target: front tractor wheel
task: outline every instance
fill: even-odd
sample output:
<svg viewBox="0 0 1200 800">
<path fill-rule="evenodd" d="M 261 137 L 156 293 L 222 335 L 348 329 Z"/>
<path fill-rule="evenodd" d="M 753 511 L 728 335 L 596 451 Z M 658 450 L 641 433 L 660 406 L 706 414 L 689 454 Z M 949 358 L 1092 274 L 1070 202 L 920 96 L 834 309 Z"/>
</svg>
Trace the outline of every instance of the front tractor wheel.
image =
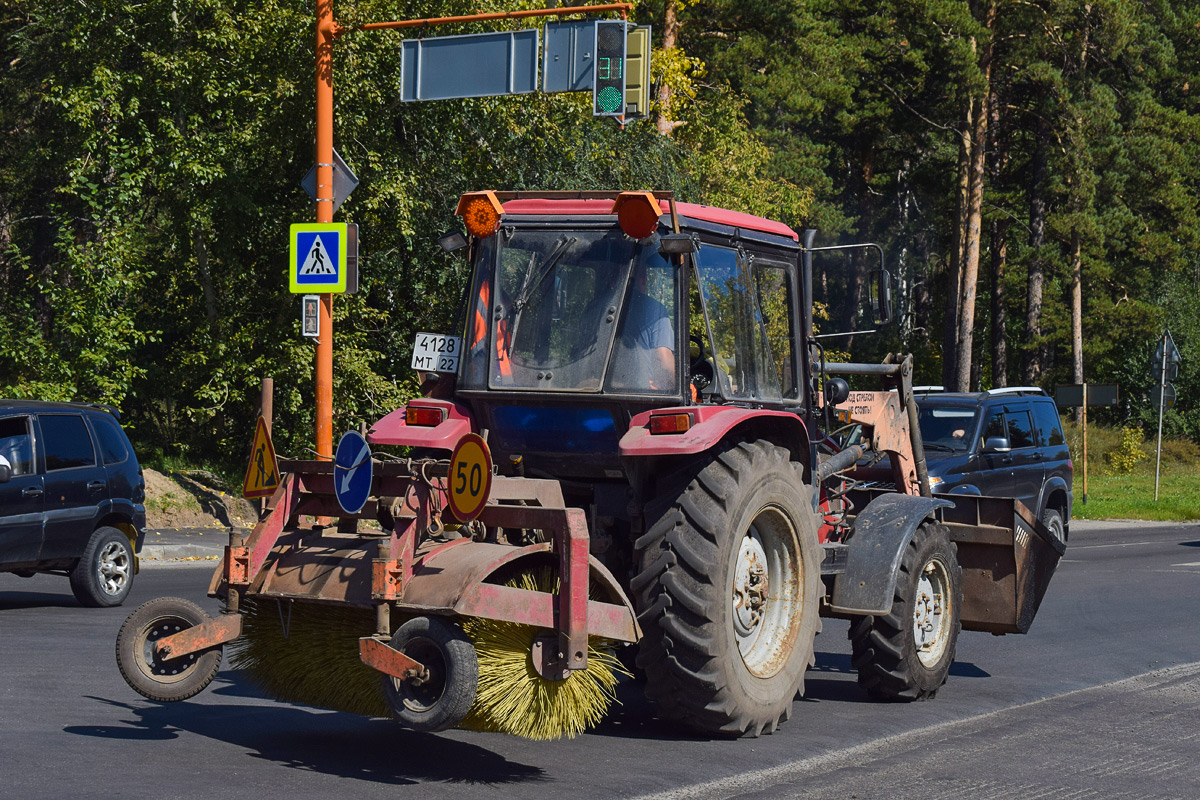
<svg viewBox="0 0 1200 800">
<path fill-rule="evenodd" d="M 943 683 L 954 660 L 957 638 L 961 628 L 962 573 L 946 528 L 938 523 L 926 523 L 916 531 L 904 554 L 897 579 L 892 608 L 888 615 L 858 617 L 850 627 L 853 666 L 858 670 L 858 682 L 875 700 L 908 701 L 932 698 Z"/>
<path fill-rule="evenodd" d="M 802 689 L 804 672 L 813 659 L 813 639 L 819 627 L 820 556 L 814 514 L 799 464 L 790 463 L 787 451 L 766 441 L 741 442 L 666 479 L 683 489 L 668 493 L 657 508 L 647 508 L 648 531 L 637 542 L 640 571 L 633 584 L 644 634 L 637 663 L 646 673 L 648 695 L 662 715 L 709 734 L 750 736 L 771 732 L 790 715 L 793 698 Z"/>
</svg>

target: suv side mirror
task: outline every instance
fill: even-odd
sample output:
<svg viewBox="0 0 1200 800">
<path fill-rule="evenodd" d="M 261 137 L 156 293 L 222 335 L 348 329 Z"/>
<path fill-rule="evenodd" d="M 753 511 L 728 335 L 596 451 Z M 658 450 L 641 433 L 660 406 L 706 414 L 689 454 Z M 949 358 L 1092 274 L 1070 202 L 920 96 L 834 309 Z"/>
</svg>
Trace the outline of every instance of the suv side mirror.
<svg viewBox="0 0 1200 800">
<path fill-rule="evenodd" d="M 1011 451 L 1011 447 L 1009 439 L 1005 437 L 990 437 L 985 441 L 984 452 L 989 453 L 991 452 L 1004 453 Z"/>
<path fill-rule="evenodd" d="M 12 469 L 10 465 L 6 463 L 0 463 L 0 484 L 9 482 L 12 476 Z"/>
<path fill-rule="evenodd" d="M 883 269 L 871 271 L 869 285 L 869 300 L 874 324 L 878 326 L 889 323 L 892 319 L 892 309 L 891 280 L 890 273 Z"/>
</svg>

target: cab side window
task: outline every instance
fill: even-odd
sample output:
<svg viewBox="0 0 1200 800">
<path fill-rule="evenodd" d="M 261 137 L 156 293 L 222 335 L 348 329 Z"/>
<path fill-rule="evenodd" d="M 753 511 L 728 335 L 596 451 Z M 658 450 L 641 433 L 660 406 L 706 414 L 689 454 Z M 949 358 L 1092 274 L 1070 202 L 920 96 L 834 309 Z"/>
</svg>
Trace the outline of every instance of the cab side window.
<svg viewBox="0 0 1200 800">
<path fill-rule="evenodd" d="M 1032 423 L 1028 410 L 1013 412 L 1007 412 L 1009 445 L 1014 449 L 1035 446 Z"/>
<path fill-rule="evenodd" d="M 39 416 L 45 447 L 46 471 L 50 471 L 90 466 L 97 464 L 91 437 L 81 415 L 44 414 Z"/>
<path fill-rule="evenodd" d="M 34 474 L 34 468 L 32 442 L 29 431 L 29 418 L 24 416 L 0 419 L 0 455 L 7 459 L 11 467 L 14 476 L 19 475 Z"/>
</svg>

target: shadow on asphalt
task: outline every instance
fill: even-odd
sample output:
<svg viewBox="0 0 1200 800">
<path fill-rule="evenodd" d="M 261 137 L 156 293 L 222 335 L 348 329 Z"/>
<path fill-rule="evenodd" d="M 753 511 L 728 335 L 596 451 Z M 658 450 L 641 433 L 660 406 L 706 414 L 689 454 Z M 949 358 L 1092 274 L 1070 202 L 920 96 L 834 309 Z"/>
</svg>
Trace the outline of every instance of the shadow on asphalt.
<svg viewBox="0 0 1200 800">
<path fill-rule="evenodd" d="M 440 736 L 405 730 L 391 721 L 285 705 L 205 705 L 186 702 L 160 705 L 147 702 L 127 703 L 89 695 L 88 699 L 128 712 L 130 717 L 112 725 L 66 726 L 64 732 L 75 735 L 127 741 L 163 741 L 177 738 L 185 732 L 244 747 L 251 756 L 289 767 L 343 778 L 398 785 L 438 782 L 462 784 L 509 784 L 547 780 L 543 769 L 511 761 L 483 747 Z"/>
<path fill-rule="evenodd" d="M 58 607 L 82 609 L 82 607 L 72 594 L 68 587 L 63 594 L 40 592 L 0 592 L 0 611 L 21 609 Z M 64 586 L 67 585 L 64 579 Z"/>
<path fill-rule="evenodd" d="M 1181 541 L 1180 546 L 1191 547 L 1200 547 L 1200 540 L 1194 540 L 1196 541 L 1182 542 Z"/>
</svg>

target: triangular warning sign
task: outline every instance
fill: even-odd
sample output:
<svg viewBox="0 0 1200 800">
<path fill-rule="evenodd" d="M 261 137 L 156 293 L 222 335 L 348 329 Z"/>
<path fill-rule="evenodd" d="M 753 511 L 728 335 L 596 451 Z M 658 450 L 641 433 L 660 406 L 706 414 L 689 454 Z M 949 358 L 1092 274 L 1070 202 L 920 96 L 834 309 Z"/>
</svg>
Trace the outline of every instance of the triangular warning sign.
<svg viewBox="0 0 1200 800">
<path fill-rule="evenodd" d="M 275 453 L 264 418 L 260 415 L 257 422 L 250 459 L 243 487 L 243 497 L 250 499 L 271 496 L 279 485 L 279 472 Z"/>
<path fill-rule="evenodd" d="M 331 256 L 320 235 L 314 237 L 313 243 L 306 253 L 298 274 L 302 276 L 323 275 L 337 275 L 337 264 Z"/>
</svg>

